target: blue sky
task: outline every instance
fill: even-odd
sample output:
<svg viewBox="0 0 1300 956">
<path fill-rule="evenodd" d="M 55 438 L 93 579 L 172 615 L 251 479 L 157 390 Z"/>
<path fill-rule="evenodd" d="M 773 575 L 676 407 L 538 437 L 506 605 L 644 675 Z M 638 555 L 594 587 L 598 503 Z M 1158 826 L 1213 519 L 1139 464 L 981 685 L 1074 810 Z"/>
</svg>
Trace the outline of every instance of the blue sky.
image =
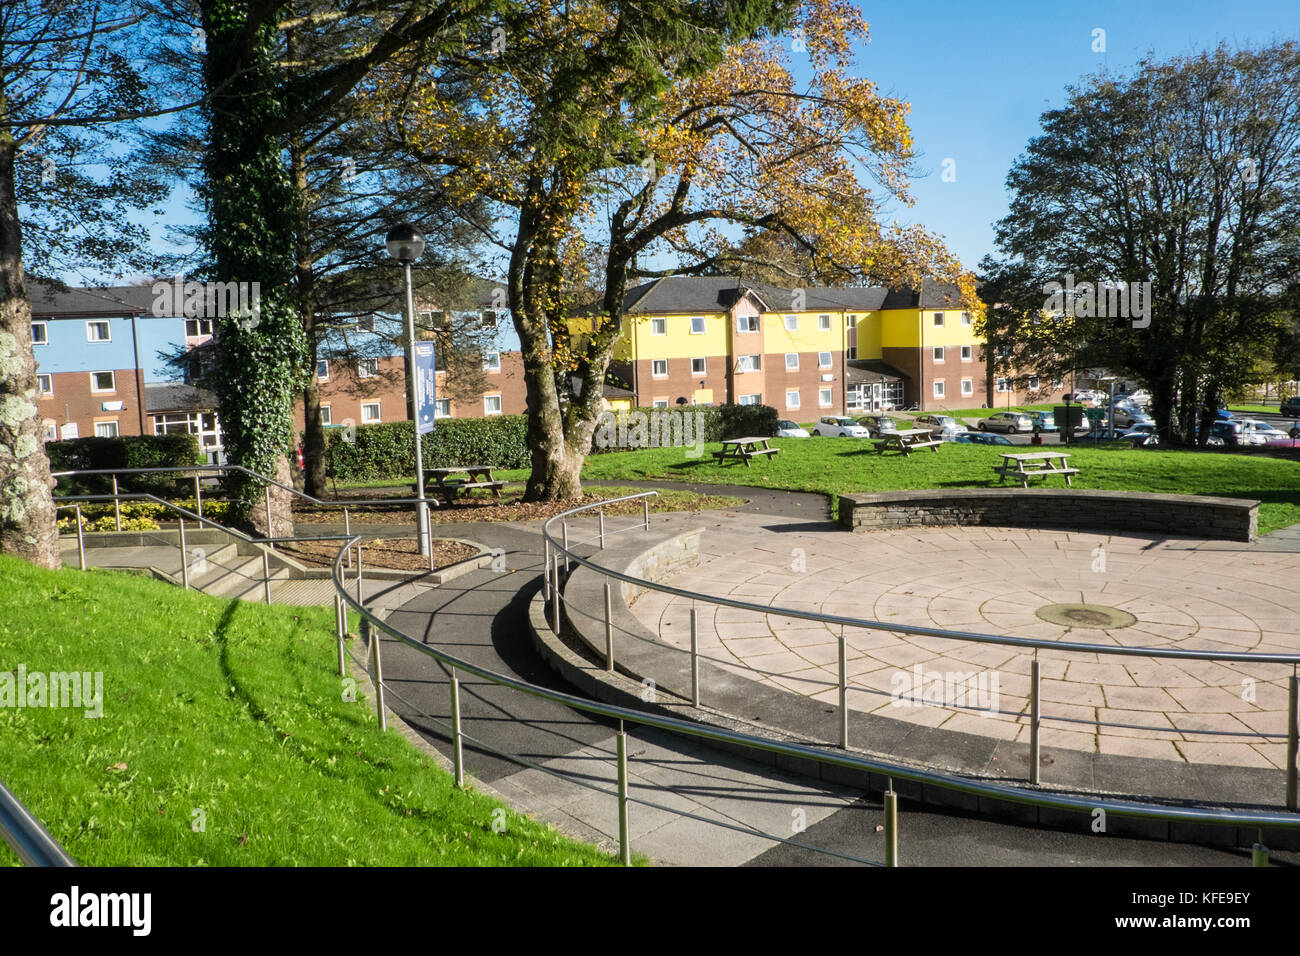
<svg viewBox="0 0 1300 956">
<path fill-rule="evenodd" d="M 993 223 L 1007 212 L 1005 181 L 1010 166 L 1038 131 L 1041 112 L 1064 105 L 1066 87 L 1103 68 L 1123 76 L 1150 52 L 1159 60 L 1213 48 L 1222 42 L 1231 47 L 1260 46 L 1300 37 L 1300 4 L 1293 0 L 1241 0 L 1231 3 L 1202 0 L 1130 0 L 1126 2 L 1063 2 L 1052 0 L 977 3 L 943 0 L 922 3 L 864 0 L 860 5 L 871 29 L 871 41 L 858 54 L 858 72 L 912 105 L 910 124 L 928 175 L 912 185 L 917 203 L 899 216 L 945 236 L 949 247 L 971 269 L 993 248 Z M 1106 53 L 1092 52 L 1094 29 L 1105 29 Z M 942 182 L 943 160 L 955 160 L 955 182 Z"/>
</svg>

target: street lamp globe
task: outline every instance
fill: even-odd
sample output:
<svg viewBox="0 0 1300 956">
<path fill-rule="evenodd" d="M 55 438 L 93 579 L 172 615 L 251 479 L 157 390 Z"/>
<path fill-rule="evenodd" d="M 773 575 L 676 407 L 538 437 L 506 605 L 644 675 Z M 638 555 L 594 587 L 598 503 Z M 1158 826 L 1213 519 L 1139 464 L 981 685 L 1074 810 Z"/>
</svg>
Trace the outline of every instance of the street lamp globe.
<svg viewBox="0 0 1300 956">
<path fill-rule="evenodd" d="M 410 223 L 404 222 L 396 225 L 389 231 L 386 237 L 386 247 L 390 256 L 402 263 L 411 263 L 419 259 L 426 245 L 425 236 L 419 228 Z"/>
</svg>

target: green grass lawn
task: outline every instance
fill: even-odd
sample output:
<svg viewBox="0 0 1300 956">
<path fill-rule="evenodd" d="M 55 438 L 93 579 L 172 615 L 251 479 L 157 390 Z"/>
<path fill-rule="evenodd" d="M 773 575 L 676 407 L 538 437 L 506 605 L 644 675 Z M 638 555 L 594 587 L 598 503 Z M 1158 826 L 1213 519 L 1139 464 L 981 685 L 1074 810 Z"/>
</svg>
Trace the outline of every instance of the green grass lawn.
<svg viewBox="0 0 1300 956">
<path fill-rule="evenodd" d="M 850 438 L 772 439 L 782 453 L 748 467 L 732 464 L 720 467 L 710 453 L 721 446 L 709 446 L 701 459 L 687 460 L 681 448 L 664 448 L 593 455 L 586 460 L 582 476 L 592 479 L 655 479 L 757 486 L 814 492 L 835 496 L 844 493 L 909 489 L 990 487 L 999 484 L 992 467 L 1000 462 L 999 451 L 1028 451 L 1032 449 L 945 443 L 936 455 L 925 449 L 905 458 L 895 454 L 857 453 L 871 444 Z M 1191 451 L 1170 451 L 1072 445 L 1070 464 L 1082 470 L 1074 479 L 1074 487 L 1250 498 L 1260 500 L 1259 525 L 1260 534 L 1300 522 L 1300 463 L 1263 457 Z"/>
<path fill-rule="evenodd" d="M 573 842 L 477 793 L 455 789 L 451 779 L 395 732 L 381 733 L 364 701 L 346 702 L 338 674 L 332 609 L 267 606 L 208 597 L 140 576 L 111 572 L 45 571 L 0 555 L 0 672 L 90 671 L 103 673 L 102 717 L 86 718 L 82 709 L 0 707 L 0 777 L 79 863 L 86 865 L 589 865 L 615 862 L 596 848 Z M 18 862 L 0 843 L 0 862 Z M 203 813 L 204 829 L 196 833 L 197 810 Z"/>
<path fill-rule="evenodd" d="M 1280 403 L 1275 403 L 1270 405 L 1254 404 L 1229 405 L 1229 410 L 1238 414 L 1278 414 L 1280 409 Z"/>
</svg>

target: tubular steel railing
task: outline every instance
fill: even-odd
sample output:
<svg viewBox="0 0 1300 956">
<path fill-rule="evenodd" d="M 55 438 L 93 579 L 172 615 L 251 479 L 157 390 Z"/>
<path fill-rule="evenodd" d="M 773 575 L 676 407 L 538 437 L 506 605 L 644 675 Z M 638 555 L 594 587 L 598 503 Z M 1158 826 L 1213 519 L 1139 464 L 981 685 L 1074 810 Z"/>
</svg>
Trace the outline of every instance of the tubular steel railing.
<svg viewBox="0 0 1300 956">
<path fill-rule="evenodd" d="M 35 866 L 74 867 L 76 863 L 42 825 L 4 784 L 0 782 L 0 835 L 24 865 Z"/>
</svg>

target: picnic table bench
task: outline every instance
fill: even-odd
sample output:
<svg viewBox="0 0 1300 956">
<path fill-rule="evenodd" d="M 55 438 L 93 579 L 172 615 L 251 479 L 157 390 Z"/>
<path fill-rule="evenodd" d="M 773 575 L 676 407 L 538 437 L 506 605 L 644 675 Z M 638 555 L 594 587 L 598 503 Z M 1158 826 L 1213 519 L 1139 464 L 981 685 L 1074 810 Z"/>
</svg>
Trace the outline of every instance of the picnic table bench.
<svg viewBox="0 0 1300 956">
<path fill-rule="evenodd" d="M 493 479 L 490 466 L 467 465 L 431 469 L 426 472 L 426 487 L 428 492 L 442 496 L 449 506 L 464 492 L 478 488 L 489 488 L 498 499 L 505 482 Z M 468 476 L 464 479 L 453 477 L 462 474 Z"/>
<path fill-rule="evenodd" d="M 1038 452 L 1034 453 L 1005 453 L 1001 455 L 1004 463 L 993 468 L 1000 476 L 1000 483 L 1010 477 L 1020 480 L 1023 487 L 1027 488 L 1030 478 L 1064 477 L 1067 486 L 1071 486 L 1071 476 L 1080 473 L 1079 469 L 1065 466 L 1065 460 L 1069 458 L 1069 454 L 1057 452 Z"/>
<path fill-rule="evenodd" d="M 909 457 L 913 449 L 929 447 L 937 454 L 942 441 L 932 438 L 932 432 L 928 429 L 900 429 L 894 432 L 882 432 L 880 436 L 873 440 L 876 451 L 882 454 L 887 450 L 892 449 L 901 452 L 905 457 Z"/>
<path fill-rule="evenodd" d="M 748 468 L 752 459 L 756 457 L 779 454 L 780 449 L 768 447 L 769 437 L 746 437 L 725 440 L 722 442 L 723 448 L 719 451 L 712 453 L 720 465 L 728 461 L 743 461 Z"/>
</svg>

